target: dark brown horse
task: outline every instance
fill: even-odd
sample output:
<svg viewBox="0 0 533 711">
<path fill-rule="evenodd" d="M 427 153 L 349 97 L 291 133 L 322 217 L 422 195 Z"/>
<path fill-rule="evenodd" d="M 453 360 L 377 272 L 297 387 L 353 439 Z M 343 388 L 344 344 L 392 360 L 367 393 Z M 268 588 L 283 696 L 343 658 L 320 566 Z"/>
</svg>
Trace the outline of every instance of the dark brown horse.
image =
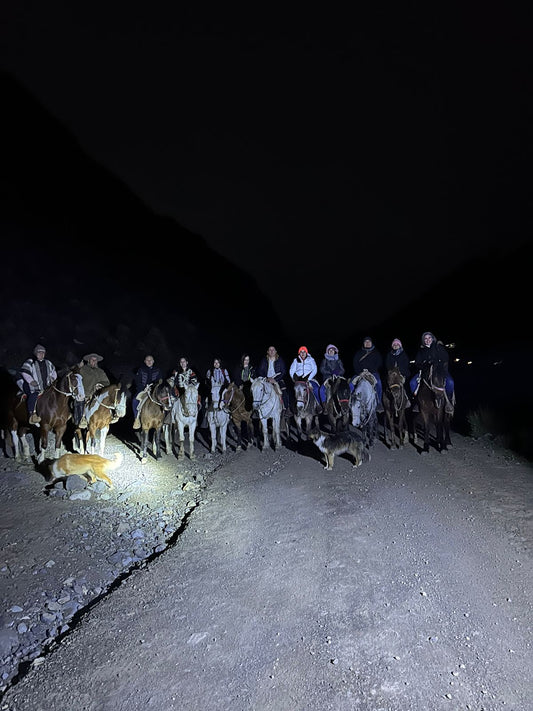
<svg viewBox="0 0 533 711">
<path fill-rule="evenodd" d="M 338 432 L 346 430 L 350 419 L 350 397 L 351 393 L 348 380 L 341 376 L 334 376 L 327 379 L 324 383 L 327 398 L 324 410 L 332 430 Z"/>
<path fill-rule="evenodd" d="M 91 401 L 86 407 L 85 416 L 87 421 L 86 444 L 85 448 L 88 453 L 98 453 L 104 457 L 105 441 L 111 425 L 126 415 L 127 391 L 126 386 L 119 383 L 110 385 L 97 391 Z M 77 429 L 76 433 L 82 453 L 84 448 L 81 430 Z"/>
<path fill-rule="evenodd" d="M 156 459 L 161 459 L 161 447 L 160 438 L 165 419 L 170 412 L 172 407 L 172 390 L 170 384 L 160 379 L 157 383 L 154 383 L 148 391 L 148 395 L 140 408 L 139 415 L 139 419 L 141 426 L 141 440 L 140 451 L 141 461 L 144 465 L 147 461 L 147 451 L 150 433 L 153 431 L 152 451 Z M 165 432 L 166 453 L 169 454 L 171 450 L 171 446 L 169 433 L 170 429 L 170 424 Z"/>
<path fill-rule="evenodd" d="M 433 427 L 435 438 L 435 448 L 440 452 L 444 452 L 451 443 L 450 436 L 450 424 L 451 416 L 445 412 L 446 400 L 445 388 L 446 374 L 442 364 L 428 365 L 422 370 L 420 382 L 416 396 L 420 412 L 416 420 L 422 424 L 424 443 L 422 453 L 429 452 L 430 433 Z M 414 431 L 414 443 L 417 444 L 416 421 Z"/>
<path fill-rule="evenodd" d="M 44 460 L 48 447 L 48 436 L 51 431 L 55 437 L 55 459 L 60 458 L 62 442 L 68 422 L 72 417 L 72 412 L 69 403 L 71 398 L 79 401 L 84 399 L 84 392 L 82 379 L 77 365 L 70 369 L 47 388 L 43 392 L 37 399 L 35 412 L 39 420 L 40 434 L 37 460 L 40 464 Z"/>
<path fill-rule="evenodd" d="M 406 414 L 407 405 L 409 403 L 407 394 L 404 387 L 405 378 L 396 365 L 392 369 L 388 370 L 386 380 L 382 401 L 385 413 L 384 432 L 385 443 L 391 448 L 395 446 L 401 449 L 408 440 L 408 432 Z"/>
<path fill-rule="evenodd" d="M 252 406 L 251 397 L 248 402 L 245 393 L 233 382 L 222 392 L 222 397 L 223 407 L 230 416 L 230 420 L 232 433 L 236 440 L 238 450 L 242 449 L 243 441 L 243 429 L 246 442 L 248 444 L 253 442 L 254 430 L 252 416 Z"/>
<path fill-rule="evenodd" d="M 0 421 L 0 428 L 3 434 L 4 446 L 4 452 L 7 457 L 8 449 L 12 452 L 15 459 L 31 459 L 30 450 L 26 437 L 32 428 L 29 422 L 25 395 L 20 391 L 10 373 L 3 368 L 1 372 Z"/>
</svg>

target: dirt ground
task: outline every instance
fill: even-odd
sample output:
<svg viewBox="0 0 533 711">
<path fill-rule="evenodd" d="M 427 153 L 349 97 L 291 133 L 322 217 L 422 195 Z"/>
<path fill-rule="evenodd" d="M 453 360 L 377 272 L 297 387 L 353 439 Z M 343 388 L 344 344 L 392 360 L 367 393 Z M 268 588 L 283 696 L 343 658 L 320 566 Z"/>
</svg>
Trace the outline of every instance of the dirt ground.
<svg viewBox="0 0 533 711">
<path fill-rule="evenodd" d="M 530 709 L 533 686 L 532 625 L 533 580 L 531 519 L 533 482 L 531 465 L 485 439 L 475 440 L 452 433 L 453 450 L 421 456 L 411 444 L 396 452 L 377 441 L 370 460 L 355 470 L 345 457 L 336 458 L 333 472 L 323 471 L 315 445 L 308 443 L 259 452 L 256 448 L 212 456 L 199 444 L 195 463 L 170 456 L 141 466 L 133 449 L 112 436 L 105 452 L 123 451 L 126 459 L 113 491 L 89 487 L 90 498 L 69 498 L 73 492 L 43 493 L 43 476 L 34 468 L 1 461 L 2 524 L 0 590 L 4 687 L 0 709 L 12 711 L 80 709 L 283 710 L 337 710 Z"/>
</svg>

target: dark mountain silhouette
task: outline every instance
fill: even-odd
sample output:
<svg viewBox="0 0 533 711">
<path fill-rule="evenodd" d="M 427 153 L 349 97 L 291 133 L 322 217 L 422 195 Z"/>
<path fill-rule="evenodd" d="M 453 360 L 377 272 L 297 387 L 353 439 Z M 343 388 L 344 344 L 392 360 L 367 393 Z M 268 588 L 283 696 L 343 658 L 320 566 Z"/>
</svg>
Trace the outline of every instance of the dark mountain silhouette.
<svg viewBox="0 0 533 711">
<path fill-rule="evenodd" d="M 121 181 L 84 153 L 76 138 L 12 77 L 2 72 L 1 80 L 4 103 L 4 124 L 2 154 L 3 187 L 0 218 L 4 239 L 3 260 L 8 272 L 2 283 L 2 361 L 28 354 L 38 338 L 45 338 L 57 356 L 61 348 L 72 351 L 71 358 L 80 357 L 88 350 L 100 350 L 116 359 L 142 359 L 146 351 L 159 349 L 157 357 L 170 367 L 183 352 L 205 369 L 216 354 L 236 360 L 243 350 L 265 349 L 265 333 L 281 333 L 280 323 L 270 304 L 251 277 L 211 249 L 200 235 L 194 234 L 170 218 L 155 214 Z"/>
</svg>

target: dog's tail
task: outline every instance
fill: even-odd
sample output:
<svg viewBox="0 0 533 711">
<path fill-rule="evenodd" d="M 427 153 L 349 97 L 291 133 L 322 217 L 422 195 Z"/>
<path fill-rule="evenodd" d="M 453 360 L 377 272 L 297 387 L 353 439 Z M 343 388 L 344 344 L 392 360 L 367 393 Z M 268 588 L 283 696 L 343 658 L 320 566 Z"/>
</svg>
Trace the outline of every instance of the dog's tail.
<svg viewBox="0 0 533 711">
<path fill-rule="evenodd" d="M 113 455 L 113 456 L 111 460 L 110 459 L 111 463 L 108 468 L 111 470 L 114 470 L 118 468 L 122 465 L 124 457 L 122 453 L 118 452 Z"/>
</svg>

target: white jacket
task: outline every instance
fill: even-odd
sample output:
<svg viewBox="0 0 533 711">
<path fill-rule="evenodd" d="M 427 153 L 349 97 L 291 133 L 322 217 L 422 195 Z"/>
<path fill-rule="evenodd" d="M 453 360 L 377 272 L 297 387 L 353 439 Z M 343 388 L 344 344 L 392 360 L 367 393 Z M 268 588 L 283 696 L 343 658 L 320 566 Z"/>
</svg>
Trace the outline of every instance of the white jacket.
<svg viewBox="0 0 533 711">
<path fill-rule="evenodd" d="M 289 372 L 291 379 L 294 379 L 294 375 L 295 375 L 301 378 L 307 376 L 307 380 L 313 379 L 317 372 L 317 365 L 313 357 L 309 353 L 304 360 L 301 360 L 300 356 L 294 359 L 290 367 Z"/>
</svg>

